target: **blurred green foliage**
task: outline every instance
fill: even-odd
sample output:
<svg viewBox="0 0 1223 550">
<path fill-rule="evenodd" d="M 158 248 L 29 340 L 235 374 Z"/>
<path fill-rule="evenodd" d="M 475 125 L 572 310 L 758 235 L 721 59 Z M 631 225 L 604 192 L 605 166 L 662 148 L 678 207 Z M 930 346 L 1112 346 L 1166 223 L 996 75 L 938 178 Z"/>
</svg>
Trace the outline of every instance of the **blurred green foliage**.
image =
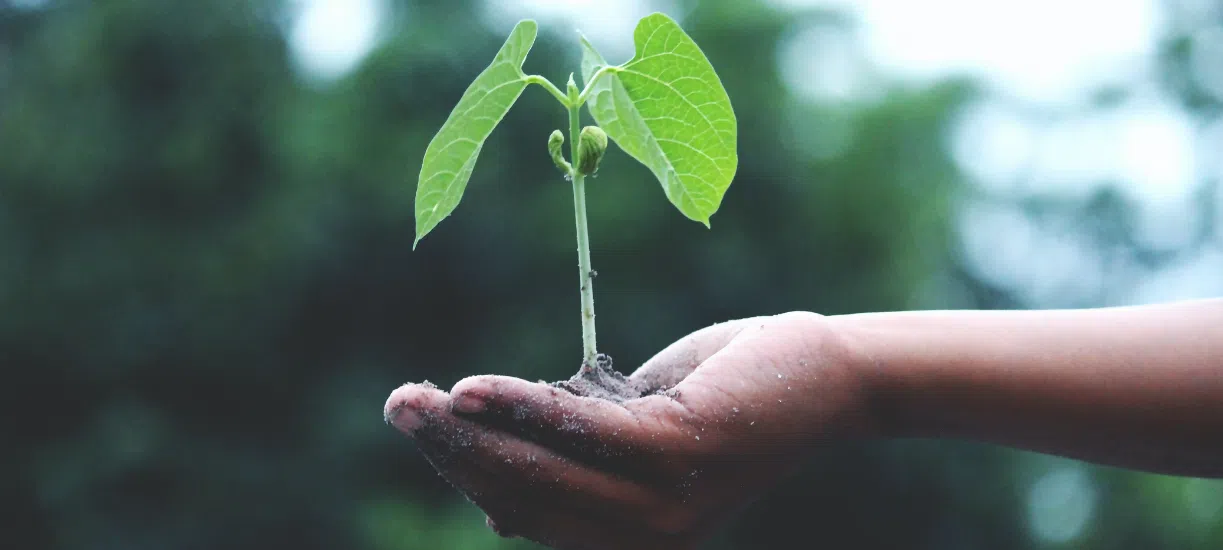
<svg viewBox="0 0 1223 550">
<path fill-rule="evenodd" d="M 330 86 L 315 86 L 294 72 L 284 37 L 285 5 L 234 0 L 59 0 L 29 10 L 0 1 L 0 353 L 5 367 L 3 449 L 6 547 L 83 549 L 368 548 L 373 550 L 530 548 L 526 543 L 499 540 L 484 527 L 482 515 L 444 484 L 404 438 L 381 424 L 380 408 L 389 391 L 406 380 L 451 384 L 468 375 L 491 372 L 551 380 L 570 375 L 581 358 L 569 188 L 557 178 L 543 144 L 565 118 L 543 91 L 531 89 L 490 140 L 456 217 L 412 254 L 414 182 L 427 141 L 503 38 L 480 23 L 478 3 L 462 0 L 395 3 L 390 37 L 355 72 Z M 789 95 L 771 61 L 780 36 L 795 19 L 836 18 L 826 13 L 785 14 L 753 1 L 686 3 L 684 25 L 719 69 L 741 121 L 740 171 L 709 231 L 674 212 L 646 170 L 612 147 L 589 191 L 594 263 L 599 272 L 600 342 L 625 371 L 689 331 L 719 320 L 799 309 L 833 313 L 938 306 L 928 288 L 950 276 L 974 291 L 975 307 L 1013 306 L 1004 296 L 964 278 L 950 250 L 951 207 L 964 186 L 940 139 L 957 107 L 978 93 L 968 81 L 883 90 L 879 101 L 841 105 L 809 104 Z M 974 445 L 901 442 L 839 445 L 753 507 L 721 536 L 714 548 L 1042 548 L 1028 527 L 1031 484 L 1051 471 L 1085 472 L 1094 506 L 1088 529 L 1067 545 L 1080 548 L 1217 548 L 1223 545 L 1220 485 L 1107 470 Z M 545 29 L 526 69 L 560 81 L 577 60 L 573 35 Z M 814 153 L 831 138 L 837 154 Z M 1178 66 L 1174 43 L 1167 64 Z"/>
</svg>

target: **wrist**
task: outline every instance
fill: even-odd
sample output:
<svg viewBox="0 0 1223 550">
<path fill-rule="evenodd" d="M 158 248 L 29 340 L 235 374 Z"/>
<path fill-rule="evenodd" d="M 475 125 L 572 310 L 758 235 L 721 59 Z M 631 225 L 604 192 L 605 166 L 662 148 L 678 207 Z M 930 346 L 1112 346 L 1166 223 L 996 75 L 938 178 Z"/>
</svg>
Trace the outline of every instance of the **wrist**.
<svg viewBox="0 0 1223 550">
<path fill-rule="evenodd" d="M 878 314 L 831 316 L 827 319 L 841 346 L 845 363 L 858 384 L 861 413 L 867 437 L 891 438 L 912 436 L 915 432 L 913 425 L 915 415 L 905 403 L 902 378 L 905 368 L 902 354 L 899 358 L 892 351 L 895 347 L 888 336 L 895 328 L 879 323 Z"/>
<path fill-rule="evenodd" d="M 810 397 L 803 413 L 809 424 L 818 427 L 813 431 L 850 438 L 870 438 L 891 436 L 893 423 L 887 405 L 881 402 L 879 396 L 883 394 L 878 364 L 875 359 L 870 340 L 852 323 L 846 322 L 845 317 L 827 316 L 805 312 L 792 312 L 777 317 L 787 323 L 796 323 L 806 340 L 804 358 L 797 362 L 804 372 L 799 376 L 812 382 L 804 388 Z"/>
</svg>

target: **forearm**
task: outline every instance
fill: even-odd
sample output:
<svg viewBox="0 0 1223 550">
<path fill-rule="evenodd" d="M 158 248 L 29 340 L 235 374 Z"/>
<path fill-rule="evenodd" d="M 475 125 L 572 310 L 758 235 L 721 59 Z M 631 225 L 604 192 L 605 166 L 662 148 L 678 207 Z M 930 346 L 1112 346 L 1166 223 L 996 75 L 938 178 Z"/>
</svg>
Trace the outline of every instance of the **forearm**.
<svg viewBox="0 0 1223 550">
<path fill-rule="evenodd" d="M 858 352 L 872 400 L 886 435 L 900 437 L 946 437 L 988 442 L 1116 466 L 1183 475 L 1223 477 L 1223 299 L 1152 306 L 1093 310 L 989 312 L 981 311 L 888 313 L 839 316 L 831 319 Z"/>
</svg>

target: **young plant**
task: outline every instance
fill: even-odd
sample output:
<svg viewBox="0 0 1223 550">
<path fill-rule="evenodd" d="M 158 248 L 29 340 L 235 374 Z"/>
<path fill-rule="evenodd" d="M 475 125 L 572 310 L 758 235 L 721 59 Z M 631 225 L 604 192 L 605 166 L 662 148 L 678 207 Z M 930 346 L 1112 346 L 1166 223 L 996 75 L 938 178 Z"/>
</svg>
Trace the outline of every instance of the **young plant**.
<svg viewBox="0 0 1223 550">
<path fill-rule="evenodd" d="M 717 210 L 737 170 L 737 121 L 724 87 L 702 51 L 674 20 L 658 12 L 640 20 L 634 32 L 635 57 L 620 65 L 609 65 L 583 36 L 580 40 L 582 48 L 581 73 L 585 86 L 580 91 L 571 73 L 564 92 L 542 76 L 525 74 L 521 68 L 538 34 L 535 21 L 519 21 L 491 64 L 471 84 L 425 151 L 416 194 L 416 235 L 413 247 L 457 207 L 484 143 L 527 86 L 535 83 L 548 91 L 569 112 L 570 163 L 563 158 L 564 133 L 555 129 L 546 144 L 553 161 L 573 187 L 580 281 L 584 371 L 597 365 L 593 281 L 585 202 L 585 179 L 596 171 L 610 140 L 654 173 L 668 199 L 684 215 L 709 227 L 711 217 Z M 581 107 L 586 106 L 598 126 L 580 127 Z"/>
</svg>

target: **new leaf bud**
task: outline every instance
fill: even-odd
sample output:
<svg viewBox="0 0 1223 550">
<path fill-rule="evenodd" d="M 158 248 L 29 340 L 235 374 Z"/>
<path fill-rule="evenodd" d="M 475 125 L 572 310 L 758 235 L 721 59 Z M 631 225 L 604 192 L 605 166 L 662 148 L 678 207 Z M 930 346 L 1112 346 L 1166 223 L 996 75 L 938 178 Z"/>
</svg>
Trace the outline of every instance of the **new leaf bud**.
<svg viewBox="0 0 1223 550">
<path fill-rule="evenodd" d="M 569 163 L 565 160 L 563 152 L 563 145 L 565 140 L 564 136 L 560 130 L 554 130 L 551 134 L 548 141 L 548 151 L 553 161 L 561 172 L 567 176 L 571 168 Z"/>
<path fill-rule="evenodd" d="M 578 172 L 584 175 L 591 175 L 595 173 L 608 145 L 608 139 L 606 133 L 600 128 L 596 126 L 587 126 L 581 130 L 579 142 Z"/>
</svg>

